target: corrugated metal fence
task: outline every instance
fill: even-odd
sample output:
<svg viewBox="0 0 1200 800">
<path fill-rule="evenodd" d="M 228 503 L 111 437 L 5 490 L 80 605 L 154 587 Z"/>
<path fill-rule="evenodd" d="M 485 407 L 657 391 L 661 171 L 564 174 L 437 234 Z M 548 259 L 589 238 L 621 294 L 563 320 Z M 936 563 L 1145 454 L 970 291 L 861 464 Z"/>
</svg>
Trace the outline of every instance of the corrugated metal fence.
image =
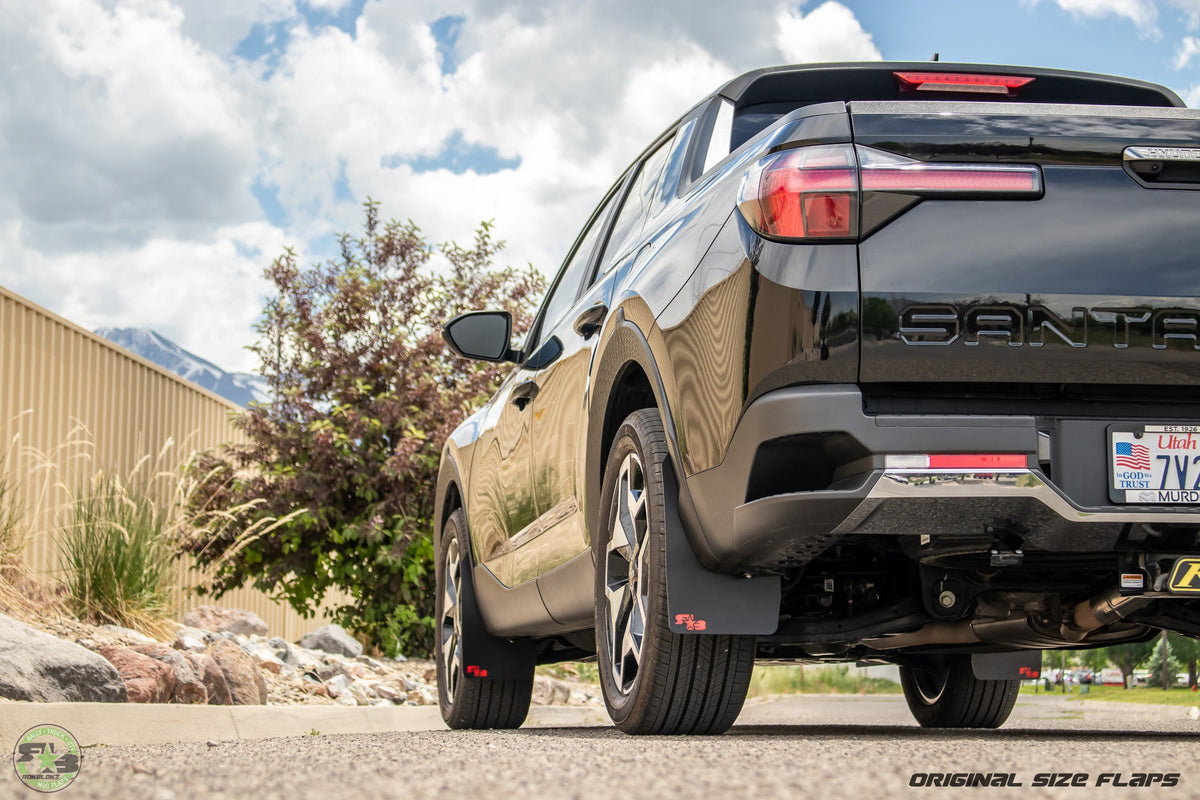
<svg viewBox="0 0 1200 800">
<path fill-rule="evenodd" d="M 229 422 L 239 407 L 0 287 L 0 452 L 24 499 L 29 532 L 24 557 L 37 572 L 52 573 L 58 568 L 54 521 L 67 508 L 70 488 L 83 486 L 100 469 L 111 475 L 129 476 L 136 468 L 142 476 L 162 475 L 156 482 L 159 503 L 171 503 L 175 480 L 170 478 L 192 453 L 241 438 Z M 267 622 L 271 633 L 293 640 L 327 620 L 305 619 L 257 590 L 243 589 L 227 593 L 219 604 L 254 611 Z M 200 601 L 185 591 L 197 578 L 179 561 L 175 603 L 182 613 Z"/>
</svg>

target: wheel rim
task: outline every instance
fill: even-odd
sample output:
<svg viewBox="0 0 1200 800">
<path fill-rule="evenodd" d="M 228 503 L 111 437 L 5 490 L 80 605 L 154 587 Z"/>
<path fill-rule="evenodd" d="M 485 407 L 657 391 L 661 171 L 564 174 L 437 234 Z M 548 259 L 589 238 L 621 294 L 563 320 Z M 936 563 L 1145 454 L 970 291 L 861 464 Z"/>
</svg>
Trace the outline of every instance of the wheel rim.
<svg viewBox="0 0 1200 800">
<path fill-rule="evenodd" d="M 925 705 L 933 705 L 939 700 L 945 689 L 948 679 L 949 671 L 948 667 L 930 668 L 913 668 L 913 674 L 914 682 L 918 693 Z"/>
<path fill-rule="evenodd" d="M 441 631 L 441 662 L 447 698 L 452 703 L 462 667 L 461 640 L 461 616 L 460 603 L 461 563 L 457 539 L 452 539 L 447 546 L 443 573 L 444 581 L 442 600 Z"/>
<path fill-rule="evenodd" d="M 634 452 L 624 458 L 618 473 L 610 515 L 610 532 L 605 554 L 606 636 L 608 663 L 616 689 L 623 695 L 629 694 L 638 676 L 646 630 L 649 590 L 647 532 L 648 527 L 644 475 L 641 462 Z"/>
</svg>

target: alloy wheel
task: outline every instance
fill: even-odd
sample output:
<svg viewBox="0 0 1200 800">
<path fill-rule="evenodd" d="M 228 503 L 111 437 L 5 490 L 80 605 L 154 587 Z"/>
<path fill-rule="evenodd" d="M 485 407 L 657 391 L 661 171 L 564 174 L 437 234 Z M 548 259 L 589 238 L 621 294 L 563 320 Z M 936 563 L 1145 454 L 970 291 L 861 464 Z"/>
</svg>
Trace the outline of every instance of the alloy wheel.
<svg viewBox="0 0 1200 800">
<path fill-rule="evenodd" d="M 605 554 L 604 570 L 607 618 L 606 635 L 612 676 L 616 687 L 623 696 L 629 694 L 638 676 L 646 631 L 650 581 L 648 573 L 647 510 L 644 475 L 641 462 L 636 453 L 629 453 L 624 459 L 619 470 L 610 514 L 611 528 Z"/>
<path fill-rule="evenodd" d="M 453 703 L 456 686 L 462 670 L 461 636 L 462 630 L 460 596 L 461 574 L 461 563 L 457 539 L 451 539 L 447 546 L 443 573 L 444 577 L 441 623 L 441 655 L 447 698 Z"/>
</svg>

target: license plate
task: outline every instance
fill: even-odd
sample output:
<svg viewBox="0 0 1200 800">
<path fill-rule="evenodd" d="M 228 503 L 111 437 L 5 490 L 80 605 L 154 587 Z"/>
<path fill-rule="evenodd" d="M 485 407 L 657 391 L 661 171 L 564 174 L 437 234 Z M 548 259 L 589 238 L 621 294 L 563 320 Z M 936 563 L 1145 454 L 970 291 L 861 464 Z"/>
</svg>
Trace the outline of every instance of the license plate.
<svg viewBox="0 0 1200 800">
<path fill-rule="evenodd" d="M 1110 499 L 1117 503 L 1175 505 L 1200 504 L 1200 425 L 1114 425 L 1109 428 L 1109 455 Z"/>
</svg>

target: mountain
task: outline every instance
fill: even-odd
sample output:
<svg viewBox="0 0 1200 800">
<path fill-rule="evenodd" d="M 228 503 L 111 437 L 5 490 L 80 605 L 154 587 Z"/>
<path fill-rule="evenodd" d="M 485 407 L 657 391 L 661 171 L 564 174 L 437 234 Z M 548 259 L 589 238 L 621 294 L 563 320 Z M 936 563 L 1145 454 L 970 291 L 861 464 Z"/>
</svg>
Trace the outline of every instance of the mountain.
<svg viewBox="0 0 1200 800">
<path fill-rule="evenodd" d="M 214 392 L 239 405 L 246 406 L 252 401 L 265 402 L 268 398 L 267 384 L 261 376 L 245 373 L 231 373 L 188 351 L 152 330 L 141 328 L 101 328 L 94 331 L 100 336 L 204 388 Z"/>
</svg>

